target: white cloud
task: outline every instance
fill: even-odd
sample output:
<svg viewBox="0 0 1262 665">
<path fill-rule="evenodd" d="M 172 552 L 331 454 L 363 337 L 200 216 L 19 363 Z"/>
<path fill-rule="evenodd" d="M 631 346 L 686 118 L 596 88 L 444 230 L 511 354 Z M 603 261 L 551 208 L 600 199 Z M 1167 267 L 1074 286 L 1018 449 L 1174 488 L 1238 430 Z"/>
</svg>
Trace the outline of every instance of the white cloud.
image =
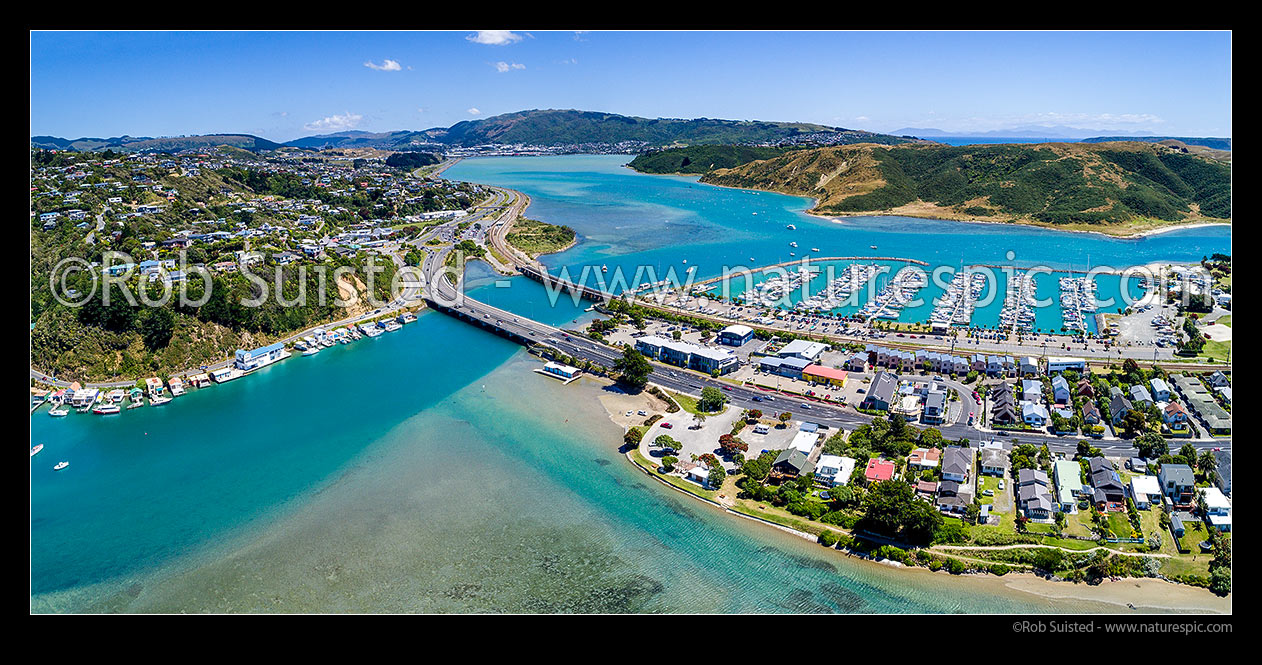
<svg viewBox="0 0 1262 665">
<path fill-rule="evenodd" d="M 502 61 L 496 62 L 492 66 L 496 68 L 497 72 L 504 73 L 514 70 L 522 70 L 526 69 L 525 65 L 518 63 L 509 63 Z"/>
<path fill-rule="evenodd" d="M 858 116 L 854 118 L 855 123 L 856 122 L 864 122 L 862 123 L 870 122 L 870 118 L 866 116 Z"/>
<path fill-rule="evenodd" d="M 574 31 L 573 39 L 576 41 L 587 41 L 584 35 L 591 31 L 585 31 L 579 30 L 581 31 Z"/>
<path fill-rule="evenodd" d="M 377 64 L 371 61 L 363 63 L 365 67 L 378 71 L 401 71 L 402 68 L 399 62 L 389 59 L 385 59 L 382 64 Z"/>
<path fill-rule="evenodd" d="M 336 114 L 305 124 L 304 129 L 311 131 L 323 131 L 332 132 L 343 131 L 356 128 L 363 118 L 361 114 L 353 114 L 348 111 L 340 115 Z"/>
<path fill-rule="evenodd" d="M 466 110 L 471 115 L 477 115 L 481 114 L 481 112 L 478 108 L 474 107 L 472 107 Z"/>
<path fill-rule="evenodd" d="M 568 65 L 574 65 L 578 64 L 578 60 L 575 58 L 568 59 L 557 61 L 557 64 Z"/>
<path fill-rule="evenodd" d="M 467 36 L 466 40 L 474 43 L 488 45 L 506 45 L 515 43 L 522 40 L 522 36 L 507 30 L 483 30 Z"/>
</svg>

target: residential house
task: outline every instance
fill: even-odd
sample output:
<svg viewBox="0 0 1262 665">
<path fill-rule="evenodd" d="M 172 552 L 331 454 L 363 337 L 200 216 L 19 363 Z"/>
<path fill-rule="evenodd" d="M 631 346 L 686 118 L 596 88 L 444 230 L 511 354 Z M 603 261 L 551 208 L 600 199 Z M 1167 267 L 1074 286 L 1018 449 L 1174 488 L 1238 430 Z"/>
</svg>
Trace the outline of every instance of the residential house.
<svg viewBox="0 0 1262 665">
<path fill-rule="evenodd" d="M 1202 518 L 1221 531 L 1230 531 L 1232 522 L 1231 513 L 1231 502 L 1218 487 L 1211 486 L 1207 488 L 1202 488 L 1198 491 L 1205 501 L 1207 512 Z"/>
<path fill-rule="evenodd" d="M 1049 491 L 1049 484 L 1047 476 L 1043 471 L 1023 468 L 1018 471 L 1017 486 L 1018 503 L 1026 517 L 1033 520 L 1046 520 L 1051 519 L 1054 508 L 1053 500 Z"/>
<path fill-rule="evenodd" d="M 979 451 L 979 473 L 1003 478 L 1010 467 L 1010 461 L 1008 452 L 1001 443 L 993 442 L 982 445 Z"/>
<path fill-rule="evenodd" d="M 1078 499 L 1083 490 L 1081 479 L 1081 469 L 1079 463 L 1069 460 L 1057 460 L 1053 466 L 1053 473 L 1057 494 L 1057 501 L 1061 512 L 1076 513 Z"/>
<path fill-rule="evenodd" d="M 942 458 L 942 479 L 964 483 L 968 481 L 971 475 L 973 464 L 973 449 L 957 446 L 951 446 L 944 450 Z"/>
<path fill-rule="evenodd" d="M 1162 494 L 1170 500 L 1175 507 L 1186 509 L 1194 503 L 1195 475 L 1191 467 L 1185 464 L 1163 464 L 1158 473 Z"/>
<path fill-rule="evenodd" d="M 1102 457 L 1096 457 L 1089 460 L 1091 484 L 1093 489 L 1092 496 L 1095 506 L 1102 512 L 1117 512 L 1126 510 L 1126 504 L 1125 489 L 1118 474 L 1110 461 Z"/>
</svg>

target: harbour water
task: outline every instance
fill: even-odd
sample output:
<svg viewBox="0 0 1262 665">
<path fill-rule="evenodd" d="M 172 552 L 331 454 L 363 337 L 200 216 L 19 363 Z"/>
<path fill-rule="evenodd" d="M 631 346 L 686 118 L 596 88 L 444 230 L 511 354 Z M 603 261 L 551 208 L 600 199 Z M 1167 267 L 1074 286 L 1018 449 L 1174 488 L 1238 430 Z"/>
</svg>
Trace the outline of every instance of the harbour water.
<svg viewBox="0 0 1262 665">
<path fill-rule="evenodd" d="M 1071 599 L 1056 600 L 1008 589 L 1002 581 L 898 570 L 845 557 L 780 531 L 732 517 L 661 486 L 632 467 L 615 451 L 622 437 L 598 401 L 604 387 L 589 379 L 566 386 L 530 371 L 538 362 L 510 342 L 438 313 L 429 312 L 397 332 L 292 358 L 237 381 L 190 392 L 166 406 L 107 416 L 76 414 L 54 420 L 43 408 L 31 417 L 31 444 L 46 444 L 31 466 L 32 611 L 300 611 L 995 612 L 1116 611 L 1116 606 Z M 472 160 L 450 177 L 518 187 L 532 196 L 530 216 L 575 227 L 586 241 L 550 261 L 552 265 L 701 257 L 709 248 L 739 256 L 735 234 L 757 243 L 756 230 L 741 230 L 728 206 L 743 199 L 821 239 L 801 243 L 819 247 L 828 232 L 886 238 L 876 227 L 859 231 L 802 215 L 803 199 L 713 189 L 684 179 L 641 176 L 620 168 L 620 158 L 578 157 L 547 160 Z M 485 268 L 470 266 L 473 296 L 556 325 L 587 316 L 565 298 L 557 308 L 547 306 L 541 286 L 520 278 L 503 289 Z M 1229 237 L 1193 233 L 1169 246 L 1161 236 L 1129 244 L 1130 254 L 1182 250 L 1176 257 L 1229 250 Z M 620 233 L 630 238 L 631 249 L 612 247 Z M 73 462 L 65 471 L 51 469 L 60 459 Z"/>
<path fill-rule="evenodd" d="M 927 273 L 939 266 L 1001 265 L 1021 269 L 1043 266 L 1056 271 L 1108 267 L 1119 270 L 1158 261 L 1195 262 L 1216 252 L 1231 253 L 1229 226 L 1192 228 L 1125 240 L 1097 234 L 1060 232 L 1036 227 L 892 217 L 856 217 L 831 220 L 805 214 L 812 204 L 810 199 L 767 192 L 714 187 L 700 183 L 696 177 L 645 175 L 626 168 L 627 156 L 514 157 L 464 160 L 447 170 L 444 177 L 516 188 L 532 197 L 527 216 L 573 227 L 583 240 L 571 250 L 541 259 L 554 274 L 564 268 L 576 280 L 588 269 L 588 285 L 603 277 L 611 286 L 618 273 L 632 286 L 664 277 L 671 269 L 682 282 L 691 267 L 697 280 L 723 275 L 724 269 L 751 268 L 798 260 L 809 253 L 818 256 L 892 256 L 925 261 Z M 1056 281 L 1067 273 L 1036 274 L 1037 297 L 1051 299 L 1052 305 L 1037 310 L 1035 327 L 1053 333 L 1063 326 Z M 1134 298 L 1142 293 L 1137 279 L 1105 274 L 1096 276 L 1099 299 L 1117 303 L 1105 311 L 1116 311 L 1123 288 Z M 924 304 L 901 311 L 898 321 L 926 322 L 944 289 L 931 281 L 919 294 Z M 996 269 L 999 296 L 973 314 L 974 326 L 998 326 L 1007 276 Z M 905 263 L 874 261 L 893 269 L 873 280 L 878 291 Z M 838 314 L 852 314 L 866 304 L 866 296 L 857 305 L 839 309 Z M 824 273 L 811 282 L 816 293 L 828 280 Z"/>
</svg>

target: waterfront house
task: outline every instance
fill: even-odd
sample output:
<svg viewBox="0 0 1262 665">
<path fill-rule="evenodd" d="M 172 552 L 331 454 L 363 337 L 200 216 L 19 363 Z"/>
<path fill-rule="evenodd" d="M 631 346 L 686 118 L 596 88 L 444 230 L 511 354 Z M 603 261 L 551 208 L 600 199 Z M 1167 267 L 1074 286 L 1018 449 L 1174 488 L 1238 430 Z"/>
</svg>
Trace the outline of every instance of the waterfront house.
<svg viewBox="0 0 1262 665">
<path fill-rule="evenodd" d="M 1208 523 L 1222 531 L 1230 531 L 1232 522 L 1231 513 L 1231 501 L 1216 486 L 1199 489 L 1200 495 L 1205 501 L 1207 512 L 1203 517 Z"/>
<path fill-rule="evenodd" d="M 289 356 L 282 342 L 279 342 L 253 350 L 237 349 L 234 363 L 236 368 L 244 372 L 252 371 L 270 365 Z"/>
<path fill-rule="evenodd" d="M 1110 461 L 1102 457 L 1094 457 L 1089 460 L 1090 476 L 1093 490 L 1092 497 L 1097 509 L 1103 512 L 1116 512 L 1126 510 L 1125 497 L 1125 489 L 1118 474 Z"/>
<path fill-rule="evenodd" d="M 1139 510 L 1149 510 L 1154 501 L 1161 502 L 1161 490 L 1157 476 L 1143 475 L 1136 475 L 1131 478 L 1129 486 L 1131 498 Z"/>
<path fill-rule="evenodd" d="M 937 485 L 937 497 L 935 503 L 939 510 L 949 513 L 964 513 L 973 500 L 973 494 L 969 486 L 957 481 L 944 479 Z"/>
<path fill-rule="evenodd" d="M 815 465 L 815 478 L 830 487 L 847 484 L 856 466 L 856 460 L 849 457 L 830 455 L 821 455 Z"/>
<path fill-rule="evenodd" d="M 806 455 L 795 448 L 790 448 L 781 452 L 773 462 L 769 476 L 773 480 L 778 482 L 787 479 L 792 479 L 814 471 L 815 465 L 808 460 Z"/>
<path fill-rule="evenodd" d="M 1157 475 L 1160 484 L 1162 494 L 1170 500 L 1174 506 L 1186 509 L 1194 503 L 1195 475 L 1191 467 L 1185 464 L 1163 464 Z"/>
<path fill-rule="evenodd" d="M 1040 470 L 1022 468 L 1018 471 L 1017 486 L 1018 503 L 1026 517 L 1033 520 L 1046 520 L 1051 518 L 1054 507 L 1050 493 L 1047 475 Z"/>
<path fill-rule="evenodd" d="M 1057 460 L 1053 466 L 1053 476 L 1057 493 L 1057 501 L 1061 512 L 1076 513 L 1078 498 L 1082 491 L 1081 470 L 1079 463 L 1068 460 Z"/>
</svg>

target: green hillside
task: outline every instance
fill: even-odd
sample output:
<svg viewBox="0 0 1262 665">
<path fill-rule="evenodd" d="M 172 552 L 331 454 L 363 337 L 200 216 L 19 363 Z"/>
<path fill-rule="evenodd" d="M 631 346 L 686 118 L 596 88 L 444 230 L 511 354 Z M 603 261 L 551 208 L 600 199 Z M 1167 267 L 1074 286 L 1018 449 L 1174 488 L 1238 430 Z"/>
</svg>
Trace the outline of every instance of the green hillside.
<svg viewBox="0 0 1262 665">
<path fill-rule="evenodd" d="M 1231 165 L 1185 153 L 1160 144 L 1121 142 L 1096 144 L 1070 143 L 951 146 L 919 145 L 888 147 L 857 145 L 795 151 L 776 157 L 706 174 L 701 181 L 720 185 L 767 189 L 817 198 L 815 213 L 826 214 L 880 213 L 958 219 L 978 219 L 1100 229 L 1149 227 L 1196 220 L 1231 220 Z"/>
</svg>

